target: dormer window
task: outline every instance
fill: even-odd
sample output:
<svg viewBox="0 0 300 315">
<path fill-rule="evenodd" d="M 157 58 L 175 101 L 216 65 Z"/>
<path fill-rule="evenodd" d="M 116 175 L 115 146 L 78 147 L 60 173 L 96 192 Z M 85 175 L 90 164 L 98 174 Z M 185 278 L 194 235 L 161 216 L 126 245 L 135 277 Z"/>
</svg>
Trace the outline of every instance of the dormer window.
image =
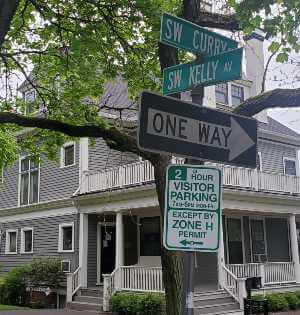
<svg viewBox="0 0 300 315">
<path fill-rule="evenodd" d="M 34 111 L 33 104 L 33 103 L 35 100 L 36 95 L 35 90 L 30 90 L 24 93 L 24 99 L 26 103 L 26 114 L 29 114 L 33 112 Z"/>
<path fill-rule="evenodd" d="M 216 101 L 217 103 L 228 104 L 228 87 L 227 83 L 220 83 L 222 84 L 217 84 L 215 87 L 215 91 Z"/>
<path fill-rule="evenodd" d="M 244 100 L 244 89 L 243 87 L 232 84 L 231 87 L 231 88 L 232 106 L 236 106 L 243 102 Z"/>
</svg>

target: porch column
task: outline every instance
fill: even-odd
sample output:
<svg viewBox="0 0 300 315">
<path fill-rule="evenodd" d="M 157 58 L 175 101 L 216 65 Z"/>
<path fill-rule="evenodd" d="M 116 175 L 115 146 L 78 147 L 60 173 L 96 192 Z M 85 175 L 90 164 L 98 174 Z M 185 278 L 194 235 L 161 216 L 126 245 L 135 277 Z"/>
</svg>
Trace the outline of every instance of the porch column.
<svg viewBox="0 0 300 315">
<path fill-rule="evenodd" d="M 221 222 L 220 223 L 220 236 L 218 254 L 218 270 L 219 286 L 222 288 L 224 288 L 225 283 L 224 278 L 224 274 L 222 266 L 225 265 L 225 261 L 224 246 L 223 228 L 223 224 L 222 215 L 220 218 Z"/>
<path fill-rule="evenodd" d="M 124 265 L 124 244 L 123 240 L 124 236 L 122 235 L 124 234 L 123 229 L 123 216 L 121 212 L 118 212 L 116 215 L 116 262 L 115 267 L 117 268 Z"/>
<path fill-rule="evenodd" d="M 79 265 L 81 268 L 81 273 L 80 277 L 82 287 L 87 287 L 87 265 L 88 245 L 88 215 L 80 212 L 79 236 Z"/>
<path fill-rule="evenodd" d="M 289 227 L 290 233 L 291 247 L 292 259 L 294 263 L 295 267 L 295 274 L 296 282 L 300 282 L 300 271 L 299 254 L 297 237 L 296 224 L 296 219 L 295 214 L 291 214 L 289 218 Z"/>
</svg>

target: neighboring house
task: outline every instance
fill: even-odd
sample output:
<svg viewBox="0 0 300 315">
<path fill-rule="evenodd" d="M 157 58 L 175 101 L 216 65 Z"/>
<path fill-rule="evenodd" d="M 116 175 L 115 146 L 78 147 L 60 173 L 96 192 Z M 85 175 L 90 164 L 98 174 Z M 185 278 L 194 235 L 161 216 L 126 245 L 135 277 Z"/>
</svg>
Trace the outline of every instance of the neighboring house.
<svg viewBox="0 0 300 315">
<path fill-rule="evenodd" d="M 80 309 L 100 309 L 100 299 L 92 303 L 82 296 L 102 293 L 103 280 L 112 291 L 121 289 L 128 290 L 163 291 L 160 254 L 161 248 L 161 221 L 154 181 L 153 169 L 148 161 L 144 161 L 133 155 L 117 152 L 108 148 L 103 140 L 97 139 L 93 146 L 88 139 L 83 138 L 75 142 L 66 143 L 58 153 L 59 164 L 42 158 L 38 165 L 23 155 L 13 167 L 4 170 L 2 186 L 0 192 L 0 272 L 5 272 L 12 268 L 29 262 L 33 257 L 50 256 L 62 258 L 63 268 L 68 274 L 67 288 L 59 292 L 61 296 L 66 294 L 70 307 Z M 219 165 L 223 173 L 223 192 L 222 241 L 218 253 L 195 253 L 195 301 L 213 297 L 218 303 L 208 306 L 204 303 L 194 308 L 203 314 L 229 310 L 238 312 L 243 306 L 244 286 L 243 277 L 261 276 L 264 290 L 294 289 L 300 281 L 299 248 L 298 243 L 300 231 L 300 185 L 298 152 L 300 148 L 300 135 L 262 113 L 258 115 L 258 141 L 257 170 L 227 165 Z M 263 40 L 258 34 L 248 39 L 248 47 L 245 54 L 247 78 L 237 81 L 206 88 L 204 104 L 226 110 L 230 110 L 247 98 L 260 92 L 263 69 Z M 106 89 L 123 91 L 117 95 L 121 103 L 127 102 L 126 86 L 119 80 L 116 85 L 107 85 Z M 189 100 L 195 97 L 195 93 L 184 93 L 183 98 Z M 110 290 L 105 290 L 104 309 L 107 310 L 107 297 Z M 214 293 L 219 288 L 226 290 Z M 183 159 L 175 159 L 179 164 Z"/>
</svg>

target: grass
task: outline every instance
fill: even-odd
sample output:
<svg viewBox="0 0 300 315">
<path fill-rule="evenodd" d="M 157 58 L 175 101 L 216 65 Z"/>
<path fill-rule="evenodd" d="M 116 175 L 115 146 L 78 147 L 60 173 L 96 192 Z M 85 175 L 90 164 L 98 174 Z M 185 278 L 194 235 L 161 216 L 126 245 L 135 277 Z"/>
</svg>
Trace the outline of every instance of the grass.
<svg viewBox="0 0 300 315">
<path fill-rule="evenodd" d="M 4 305 L 0 304 L 0 312 L 6 310 L 18 310 L 27 309 L 29 308 L 15 306 L 9 305 Z"/>
</svg>

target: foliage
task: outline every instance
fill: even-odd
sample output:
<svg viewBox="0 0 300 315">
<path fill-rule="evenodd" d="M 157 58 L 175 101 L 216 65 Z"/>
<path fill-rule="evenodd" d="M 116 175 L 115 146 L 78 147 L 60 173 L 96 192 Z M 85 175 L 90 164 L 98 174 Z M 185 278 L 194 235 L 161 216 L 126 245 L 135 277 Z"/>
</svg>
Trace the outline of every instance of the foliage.
<svg viewBox="0 0 300 315">
<path fill-rule="evenodd" d="M 245 32 L 250 33 L 256 29 L 260 29 L 264 31 L 266 37 L 271 39 L 272 43 L 268 49 L 272 52 L 281 50 L 276 59 L 279 62 L 286 62 L 291 49 L 299 53 L 300 48 L 299 37 L 299 18 L 300 10 L 299 1 L 295 0 L 270 0 L 266 1 L 254 0 L 229 0 L 228 3 L 235 11 L 241 23 L 242 27 Z"/>
<path fill-rule="evenodd" d="M 26 275 L 28 283 L 31 287 L 43 287 L 58 288 L 61 284 L 64 279 L 65 275 L 61 269 L 61 260 L 53 258 L 36 258 L 27 266 L 27 270 Z"/>
<path fill-rule="evenodd" d="M 273 312 L 280 311 L 284 311 L 290 309 L 296 309 L 292 307 L 298 306 L 299 308 L 299 304 L 297 304 L 296 299 L 298 300 L 296 294 L 292 293 L 293 292 L 290 292 L 286 293 L 276 293 L 268 294 L 264 297 L 261 295 L 257 295 L 252 298 L 256 300 L 261 300 L 264 298 L 268 301 L 269 309 L 269 311 Z"/>
<path fill-rule="evenodd" d="M 25 301 L 26 287 L 43 287 L 58 288 L 63 280 L 64 278 L 64 274 L 61 270 L 61 263 L 59 259 L 47 258 L 39 258 L 34 260 L 29 264 L 21 267 L 17 267 L 8 272 L 5 276 L 0 278 L 0 303 L 4 304 L 17 305 L 24 305 Z"/>
<path fill-rule="evenodd" d="M 298 309 L 300 308 L 300 300 L 299 298 L 295 293 L 291 292 L 283 295 L 285 296 L 285 297 L 289 305 L 289 308 L 293 310 Z"/>
<path fill-rule="evenodd" d="M 132 314 L 147 315 L 158 314 L 162 310 L 164 303 L 164 298 L 162 294 L 154 293 L 143 293 L 125 292 L 121 292 L 113 295 L 112 300 L 112 310 L 116 312 L 123 312 L 127 314 Z"/>
<path fill-rule="evenodd" d="M 0 301 L 2 304 L 17 305 L 24 305 L 25 301 L 26 289 L 26 277 L 27 267 L 16 267 L 9 272 L 5 277 L 3 281 L 1 281 L 0 286 Z"/>
</svg>

